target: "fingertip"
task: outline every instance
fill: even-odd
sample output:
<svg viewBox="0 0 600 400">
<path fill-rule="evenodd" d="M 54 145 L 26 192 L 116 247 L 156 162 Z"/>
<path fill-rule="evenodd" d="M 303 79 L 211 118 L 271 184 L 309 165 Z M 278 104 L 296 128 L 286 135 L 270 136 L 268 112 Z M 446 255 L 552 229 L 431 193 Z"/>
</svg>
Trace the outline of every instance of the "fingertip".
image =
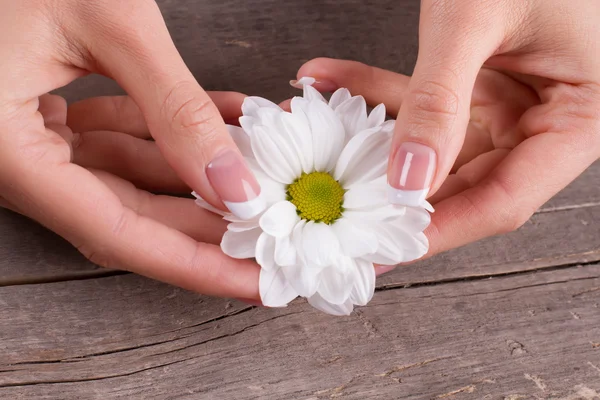
<svg viewBox="0 0 600 400">
<path fill-rule="evenodd" d="M 312 86 L 321 92 L 333 92 L 341 86 L 337 83 L 335 77 L 335 72 L 338 68 L 338 64 L 345 61 L 326 58 L 316 58 L 307 62 L 301 66 L 297 73 L 297 79 L 308 77 L 312 77 L 316 80 Z"/>
<path fill-rule="evenodd" d="M 39 97 L 39 103 L 38 110 L 42 116 L 45 124 L 54 124 L 65 125 L 67 120 L 67 101 L 62 96 L 50 94 L 46 94 Z"/>
</svg>

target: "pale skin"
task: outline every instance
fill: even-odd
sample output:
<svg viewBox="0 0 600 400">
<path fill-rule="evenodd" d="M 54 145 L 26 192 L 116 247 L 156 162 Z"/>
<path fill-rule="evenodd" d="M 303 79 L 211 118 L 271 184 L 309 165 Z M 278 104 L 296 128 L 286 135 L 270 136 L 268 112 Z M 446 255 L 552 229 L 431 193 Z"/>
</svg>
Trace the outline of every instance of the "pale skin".
<svg viewBox="0 0 600 400">
<path fill-rule="evenodd" d="M 30 217 L 67 239 L 87 257 L 101 266 L 128 270 L 208 295 L 258 300 L 258 266 L 249 260 L 232 260 L 221 253 L 218 244 L 226 226 L 220 219 L 195 206 L 191 199 L 152 195 L 150 191 L 185 193 L 193 189 L 215 206 L 225 207 L 206 179 L 205 167 L 219 151 L 234 148 L 223 123 L 238 118 L 243 95 L 236 93 L 207 93 L 197 84 L 174 47 L 156 5 L 151 1 L 0 0 L 0 136 L 0 191 L 1 205 Z M 297 76 L 315 76 L 324 88 L 347 87 L 354 94 L 362 94 L 369 104 L 385 103 L 390 114 L 398 119 L 392 154 L 405 141 L 417 142 L 434 150 L 437 160 L 429 197 L 436 209 L 427 235 L 431 243 L 428 256 L 490 236 L 514 230 L 526 221 L 534 211 L 600 157 L 600 3 L 594 0 L 565 3 L 561 1 L 484 0 L 422 1 L 419 58 L 412 78 L 349 61 L 317 59 L 304 64 Z M 71 105 L 49 92 L 93 71 L 115 78 L 131 97 L 93 98 Z"/>
</svg>

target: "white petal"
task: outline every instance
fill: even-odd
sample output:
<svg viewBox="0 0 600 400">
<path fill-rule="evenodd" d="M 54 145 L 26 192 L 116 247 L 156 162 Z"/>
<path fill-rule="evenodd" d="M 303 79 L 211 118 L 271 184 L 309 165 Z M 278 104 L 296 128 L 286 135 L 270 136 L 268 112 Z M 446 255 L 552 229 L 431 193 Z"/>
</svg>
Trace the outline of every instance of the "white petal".
<svg viewBox="0 0 600 400">
<path fill-rule="evenodd" d="M 274 128 L 276 119 L 278 115 L 284 112 L 284 111 L 280 109 L 278 110 L 271 108 L 262 107 L 257 110 L 257 118 L 260 124 L 266 126 L 270 128 Z"/>
<path fill-rule="evenodd" d="M 258 123 L 258 119 L 254 117 L 250 116 L 242 116 L 239 118 L 239 122 L 242 129 L 248 136 L 251 136 L 253 131 L 253 127 Z"/>
<path fill-rule="evenodd" d="M 320 92 L 313 87 L 312 86 L 304 85 L 303 88 L 303 96 L 305 100 L 311 101 L 316 100 L 325 104 L 327 104 L 327 102 Z"/>
<path fill-rule="evenodd" d="M 344 208 L 348 210 L 355 209 L 369 209 L 384 206 L 388 204 L 387 195 L 387 187 L 378 183 L 373 184 L 372 182 L 353 185 L 348 189 L 344 195 Z"/>
<path fill-rule="evenodd" d="M 305 226 L 302 232 L 302 248 L 306 261 L 320 267 L 329 266 L 337 259 L 340 253 L 340 244 L 331 226 L 324 223 L 316 223 L 310 220 Z"/>
<path fill-rule="evenodd" d="M 229 223 L 227 227 L 228 230 L 234 232 L 242 232 L 254 229 L 259 227 L 258 222 L 255 220 L 239 220 L 236 216 L 236 221 L 234 222 Z"/>
<path fill-rule="evenodd" d="M 293 245 L 296 250 L 297 258 L 297 263 L 303 263 L 306 258 L 302 249 L 303 235 L 304 229 L 306 225 L 306 220 L 302 220 L 297 223 L 292 232 L 292 236 L 291 240 Z"/>
<path fill-rule="evenodd" d="M 379 242 L 379 246 L 377 252 L 371 255 L 366 255 L 364 258 L 375 263 L 385 265 L 394 265 L 415 260 L 426 254 L 428 250 L 428 242 L 426 237 L 423 233 L 411 234 L 397 227 L 393 226 L 388 223 L 379 223 L 374 229 Z"/>
<path fill-rule="evenodd" d="M 223 211 L 211 205 L 202 198 L 195 192 L 192 192 L 192 195 L 196 198 L 195 203 L 197 205 L 202 208 L 222 216 L 226 215 L 226 212 Z"/>
<path fill-rule="evenodd" d="M 371 128 L 363 131 L 351 139 L 342 151 L 335 169 L 334 178 L 339 181 L 346 187 L 358 183 L 370 181 L 381 176 L 386 171 L 387 167 L 392 135 L 383 132 L 378 128 Z"/>
<path fill-rule="evenodd" d="M 349 299 L 344 303 L 339 305 L 335 305 L 330 303 L 325 300 L 317 293 L 316 293 L 308 299 L 308 303 L 315 308 L 321 311 L 331 315 L 340 316 L 350 315 L 353 309 L 353 305 L 351 300 Z"/>
<path fill-rule="evenodd" d="M 429 202 L 425 201 L 423 205 L 422 205 L 425 209 L 431 213 L 434 213 L 435 211 L 433 207 Z"/>
<path fill-rule="evenodd" d="M 339 155 L 342 150 L 345 139 L 344 128 L 332 109 L 328 107 L 325 103 L 318 101 L 311 101 L 307 108 L 307 114 L 309 121 L 312 135 L 312 139 L 314 163 L 314 169 L 317 171 L 330 171 L 334 166 Z"/>
<path fill-rule="evenodd" d="M 251 138 L 252 149 L 260 166 L 272 179 L 285 184 L 291 183 L 297 176 L 289 162 L 281 151 L 278 145 L 280 139 L 276 136 L 272 134 L 264 126 L 255 126 Z"/>
<path fill-rule="evenodd" d="M 341 104 L 352 97 L 349 90 L 345 88 L 340 88 L 333 93 L 329 101 L 329 106 L 334 110 Z"/>
<path fill-rule="evenodd" d="M 354 285 L 350 294 L 351 301 L 356 305 L 364 306 L 371 300 L 374 294 L 376 277 L 375 274 L 375 269 L 372 263 L 362 259 L 355 260 L 356 264 L 354 281 Z"/>
<path fill-rule="evenodd" d="M 303 112 L 298 112 L 294 113 L 280 113 L 280 126 L 282 130 L 288 136 L 290 141 L 293 145 L 297 153 L 303 172 L 308 173 L 312 172 L 314 167 L 312 137 L 311 131 L 308 120 Z"/>
<path fill-rule="evenodd" d="M 290 235 L 294 227 L 301 220 L 297 214 L 297 210 L 295 205 L 288 201 L 281 201 L 270 207 L 262 216 L 259 221 L 260 225 L 264 232 L 268 233 L 268 234 L 278 238 Z"/>
<path fill-rule="evenodd" d="M 300 115 L 305 114 L 308 106 L 309 101 L 302 97 L 297 96 L 292 98 L 291 103 L 291 110 L 293 114 L 298 114 Z"/>
<path fill-rule="evenodd" d="M 261 196 L 264 196 L 267 206 L 286 199 L 286 185 L 280 182 L 274 180 L 264 172 L 256 160 L 246 158 L 245 160 L 256 178 L 261 188 Z"/>
<path fill-rule="evenodd" d="M 384 104 L 380 104 L 374 108 L 369 115 L 367 119 L 366 126 L 367 128 L 371 128 L 376 127 L 380 125 L 385 121 L 386 113 L 386 108 Z"/>
<path fill-rule="evenodd" d="M 275 269 L 275 262 L 274 258 L 275 250 L 275 238 L 271 236 L 266 233 L 262 233 L 259 237 L 257 241 L 255 258 L 257 263 L 265 270 L 270 271 Z"/>
<path fill-rule="evenodd" d="M 254 229 L 249 231 L 237 232 L 229 231 L 225 232 L 221 242 L 221 248 L 225 254 L 233 258 L 242 259 L 255 257 L 256 251 L 256 246 L 258 239 L 262 232 L 262 229 Z"/>
<path fill-rule="evenodd" d="M 295 88 L 302 89 L 304 85 L 313 85 L 316 81 L 316 79 L 312 77 L 302 77 L 299 79 L 290 81 L 290 85 Z"/>
<path fill-rule="evenodd" d="M 297 263 L 297 253 L 295 248 L 289 236 L 285 236 L 280 238 L 276 238 L 275 253 L 275 261 L 278 265 L 283 266 L 288 266 L 293 265 Z"/>
<path fill-rule="evenodd" d="M 291 169 L 295 177 L 301 176 L 302 166 L 300 159 L 300 154 L 301 150 L 296 146 L 296 138 L 292 136 L 283 124 L 282 118 L 283 114 L 290 114 L 283 112 L 277 112 L 270 109 L 262 109 L 258 112 L 265 111 L 264 114 L 269 116 L 263 118 L 261 125 L 257 125 L 253 128 L 255 132 L 259 131 L 267 133 L 271 140 L 279 151 Z M 310 135 L 310 131 L 307 124 L 305 124 L 306 131 L 300 133 L 303 135 Z"/>
<path fill-rule="evenodd" d="M 283 110 L 276 104 L 266 99 L 260 97 L 254 96 L 250 96 L 245 98 L 242 104 L 242 112 L 244 116 L 250 116 L 255 117 L 258 115 L 257 113 L 260 108 L 272 108 L 281 111 Z"/>
<path fill-rule="evenodd" d="M 422 208 L 407 207 L 404 215 L 396 220 L 391 221 L 393 224 L 410 233 L 414 233 L 423 232 L 429 225 L 431 221 L 431 216 L 426 210 Z"/>
<path fill-rule="evenodd" d="M 314 268 L 310 268 L 300 263 L 298 263 L 293 265 L 282 267 L 284 273 L 288 281 L 299 295 L 303 297 L 309 297 L 316 293 L 319 286 L 319 277 L 320 271 Z"/>
<path fill-rule="evenodd" d="M 347 256 L 354 258 L 359 257 L 376 252 L 378 247 L 378 240 L 376 235 L 372 232 L 361 228 L 353 224 L 349 219 L 341 218 L 332 225 L 332 228 L 340 243 L 342 253 Z"/>
<path fill-rule="evenodd" d="M 346 266 L 339 268 L 337 265 L 324 268 L 319 277 L 319 284 L 318 293 L 328 302 L 332 304 L 342 304 L 347 301 L 354 285 L 354 273 L 355 265 L 352 259 L 348 257 L 341 257 L 338 263 L 346 263 L 351 264 L 348 271 L 343 271 L 348 267 Z"/>
<path fill-rule="evenodd" d="M 387 120 L 381 124 L 381 128 L 383 132 L 390 134 L 393 134 L 395 127 L 395 120 Z"/>
<path fill-rule="evenodd" d="M 355 96 L 340 104 L 335 110 L 336 115 L 339 117 L 345 129 L 347 139 L 348 139 L 367 128 L 367 112 L 365 99 L 361 96 Z"/>
<path fill-rule="evenodd" d="M 387 206 L 361 210 L 354 209 L 350 210 L 345 210 L 343 214 L 344 218 L 348 218 L 353 222 L 359 224 L 365 224 L 369 225 L 373 222 L 382 221 L 389 221 L 402 216 L 406 211 L 406 207 L 398 207 L 394 205 L 385 205 Z"/>
<path fill-rule="evenodd" d="M 243 156 L 246 157 L 254 158 L 251 146 L 250 138 L 243 129 L 237 126 L 227 125 L 228 130 L 230 135 Z"/>
<path fill-rule="evenodd" d="M 298 296 L 297 294 L 285 277 L 281 268 L 272 271 L 260 270 L 259 287 L 262 304 L 269 307 L 283 307 Z"/>
</svg>

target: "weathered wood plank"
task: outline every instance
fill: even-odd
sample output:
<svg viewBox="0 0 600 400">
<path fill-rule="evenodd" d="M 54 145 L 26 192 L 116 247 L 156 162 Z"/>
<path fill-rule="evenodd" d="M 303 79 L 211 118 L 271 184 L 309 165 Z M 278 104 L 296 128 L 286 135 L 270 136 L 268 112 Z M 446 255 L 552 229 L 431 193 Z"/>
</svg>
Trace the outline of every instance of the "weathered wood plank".
<svg viewBox="0 0 600 400">
<path fill-rule="evenodd" d="M 296 0 L 283 2 L 276 0 L 223 0 L 218 2 L 203 0 L 157 0 L 172 36 L 187 65 L 204 87 L 211 90 L 232 90 L 269 97 L 275 100 L 282 100 L 296 93 L 286 83 L 295 77 L 298 68 L 309 59 L 322 56 L 358 60 L 403 73 L 410 73 L 416 60 L 419 0 L 345 0 L 342 5 L 337 0 Z M 121 92 L 113 82 L 94 76 L 86 78 L 59 92 L 71 101 L 92 95 L 107 95 Z"/>
<path fill-rule="evenodd" d="M 226 311 L 223 302 L 199 297 L 132 275 L 95 280 L 0 288 L 0 331 L 3 337 L 0 346 L 0 397 L 14 399 L 120 399 L 329 399 L 333 398 L 430 399 L 516 399 L 593 399 L 600 391 L 600 264 L 535 273 L 525 273 L 507 277 L 381 291 L 370 305 L 346 318 L 334 318 L 314 312 L 301 300 L 282 310 L 232 308 Z M 234 311 L 230 317 L 209 321 L 227 311 Z"/>
</svg>

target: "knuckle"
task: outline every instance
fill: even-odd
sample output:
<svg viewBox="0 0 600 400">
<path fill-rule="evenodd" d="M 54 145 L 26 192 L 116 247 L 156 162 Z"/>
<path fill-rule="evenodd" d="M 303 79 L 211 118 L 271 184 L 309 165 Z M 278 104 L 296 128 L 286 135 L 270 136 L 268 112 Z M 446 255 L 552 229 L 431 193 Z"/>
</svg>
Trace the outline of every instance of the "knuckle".
<svg viewBox="0 0 600 400">
<path fill-rule="evenodd" d="M 414 126 L 423 126 L 429 131 L 434 130 L 440 133 L 449 129 L 454 123 L 457 117 L 459 108 L 459 97 L 456 90 L 447 85 L 434 80 L 425 80 L 409 93 L 407 97 L 407 103 L 409 107 L 408 122 Z"/>
<path fill-rule="evenodd" d="M 456 90 L 445 84 L 435 80 L 427 79 L 422 82 L 414 89 L 409 93 L 409 99 L 411 106 L 413 112 L 428 118 L 435 115 L 442 115 L 450 117 L 454 117 L 458 113 L 459 97 Z"/>
<path fill-rule="evenodd" d="M 219 119 L 220 115 L 216 107 L 209 98 L 205 96 L 199 97 L 197 87 L 193 83 L 187 82 L 183 82 L 175 85 L 164 100 L 162 109 L 171 125 L 178 130 L 178 134 L 183 133 L 203 142 L 209 142 L 216 138 L 218 134 Z"/>
<path fill-rule="evenodd" d="M 87 259 L 94 264 L 104 268 L 113 268 L 115 264 L 110 252 L 106 248 L 85 244 L 77 247 L 78 251 Z"/>
<path fill-rule="evenodd" d="M 533 211 L 530 212 L 528 208 L 519 203 L 511 193 L 513 193 L 502 180 L 497 180 L 494 186 L 490 192 L 496 197 L 504 200 L 496 202 L 499 206 L 493 212 L 491 216 L 492 224 L 498 227 L 497 234 L 503 234 L 515 231 L 522 227 L 529 219 L 533 213 Z"/>
</svg>

